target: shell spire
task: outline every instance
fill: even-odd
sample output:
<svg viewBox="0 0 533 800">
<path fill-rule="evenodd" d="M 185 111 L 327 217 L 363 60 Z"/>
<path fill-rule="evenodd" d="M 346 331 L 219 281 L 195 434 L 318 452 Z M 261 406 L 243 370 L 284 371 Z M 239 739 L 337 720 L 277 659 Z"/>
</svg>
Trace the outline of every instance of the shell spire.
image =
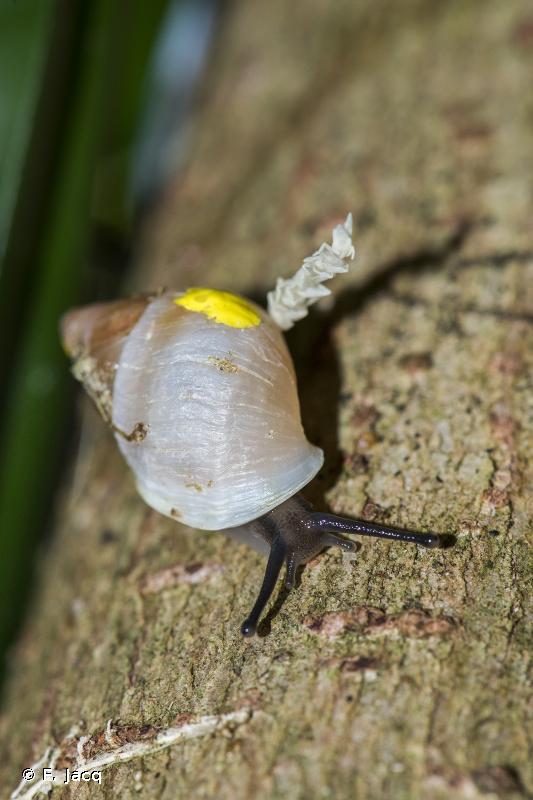
<svg viewBox="0 0 533 800">
<path fill-rule="evenodd" d="M 346 260 L 355 258 L 355 251 L 352 241 L 352 229 L 353 223 L 352 214 L 348 213 L 345 221 L 334 228 L 332 234 L 332 244 L 323 243 L 312 255 L 304 259 L 303 263 L 293 277 L 288 279 L 278 278 L 274 290 L 270 291 L 267 296 L 269 315 L 282 330 L 290 330 L 295 322 L 307 316 L 308 307 L 332 291 L 322 284 L 336 274 L 348 272 L 349 267 Z"/>
</svg>

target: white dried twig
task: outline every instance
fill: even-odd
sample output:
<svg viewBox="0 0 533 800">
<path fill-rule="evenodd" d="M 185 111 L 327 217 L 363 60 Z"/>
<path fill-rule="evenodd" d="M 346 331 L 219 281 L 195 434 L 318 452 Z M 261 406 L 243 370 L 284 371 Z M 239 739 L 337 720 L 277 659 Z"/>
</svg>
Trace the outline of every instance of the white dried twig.
<svg viewBox="0 0 533 800">
<path fill-rule="evenodd" d="M 77 743 L 77 750 L 80 764 L 85 764 L 84 748 L 85 744 L 90 740 L 90 736 L 80 736 Z"/>
<path fill-rule="evenodd" d="M 52 781 L 36 780 L 30 783 L 23 777 L 18 786 L 11 794 L 11 800 L 28 800 L 40 794 L 49 794 L 52 788 Z M 54 769 L 60 754 L 60 748 L 53 748 L 49 747 L 38 761 L 31 765 L 30 769 L 36 776 L 46 767 Z"/>
<path fill-rule="evenodd" d="M 251 712 L 248 708 L 224 714 L 201 717 L 196 721 L 158 731 L 152 738 L 129 742 L 103 750 L 90 759 L 85 759 L 82 747 L 77 746 L 78 760 L 69 766 L 71 773 L 76 770 L 87 772 L 100 771 L 114 765 L 152 754 L 183 741 L 207 735 L 219 730 L 230 724 L 242 724 L 250 718 Z M 43 794 L 49 794 L 53 787 L 63 785 L 64 771 L 56 769 L 61 753 L 62 747 L 48 748 L 42 758 L 31 767 L 36 777 L 29 783 L 23 779 L 11 795 L 11 800 L 29 800 Z M 43 780 L 42 773 L 43 767 L 50 767 L 53 771 L 53 777 L 48 780 Z M 108 743 L 113 740 L 111 719 L 107 724 L 105 738 Z M 89 737 L 82 737 L 85 745 Z"/>
<path fill-rule="evenodd" d="M 322 284 L 336 274 L 347 272 L 348 268 L 346 261 L 354 258 L 355 252 L 351 238 L 353 221 L 349 212 L 344 223 L 336 226 L 332 234 L 332 244 L 323 243 L 317 251 L 303 261 L 302 265 L 291 279 L 278 278 L 275 289 L 267 294 L 269 314 L 282 330 L 289 330 L 296 321 L 306 316 L 308 307 L 321 298 L 330 294 L 330 290 Z"/>
<path fill-rule="evenodd" d="M 105 740 L 107 744 L 111 747 L 113 747 L 115 743 L 114 740 L 112 726 L 112 720 L 111 718 L 106 722 L 105 735 Z"/>
</svg>

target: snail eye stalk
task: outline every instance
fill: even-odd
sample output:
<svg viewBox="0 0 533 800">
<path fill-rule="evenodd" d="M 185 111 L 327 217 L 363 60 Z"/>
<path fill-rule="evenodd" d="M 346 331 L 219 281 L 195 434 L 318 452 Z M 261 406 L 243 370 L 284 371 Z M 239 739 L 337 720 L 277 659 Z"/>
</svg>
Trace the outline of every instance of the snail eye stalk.
<svg viewBox="0 0 533 800">
<path fill-rule="evenodd" d="M 280 536 L 277 536 L 272 543 L 270 553 L 268 560 L 262 585 L 255 603 L 249 615 L 243 623 L 241 627 L 241 632 L 244 637 L 252 637 L 256 632 L 257 626 L 260 616 L 273 592 L 286 556 L 286 548 Z"/>
<path fill-rule="evenodd" d="M 417 544 L 427 548 L 433 548 L 441 546 L 441 537 L 434 533 L 417 533 L 403 529 L 392 527 L 357 519 L 350 519 L 327 513 L 315 512 L 310 514 L 310 518 L 308 524 L 311 529 L 317 531 L 328 532 L 331 538 L 331 532 L 335 532 L 347 534 L 355 534 Z M 331 544 L 341 544 L 332 540 Z"/>
</svg>

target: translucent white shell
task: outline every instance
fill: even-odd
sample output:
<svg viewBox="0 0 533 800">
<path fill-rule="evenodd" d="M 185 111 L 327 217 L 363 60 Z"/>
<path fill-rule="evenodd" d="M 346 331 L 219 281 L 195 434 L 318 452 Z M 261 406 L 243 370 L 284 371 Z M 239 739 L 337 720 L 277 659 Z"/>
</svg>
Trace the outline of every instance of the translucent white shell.
<svg viewBox="0 0 533 800">
<path fill-rule="evenodd" d="M 210 530 L 236 527 L 264 514 L 306 486 L 323 464 L 323 452 L 307 442 L 301 423 L 296 382 L 292 362 L 281 332 L 262 310 L 253 306 L 262 319 L 259 325 L 246 328 L 231 327 L 174 304 L 178 293 L 168 292 L 151 301 L 125 340 L 116 371 L 113 388 L 112 414 L 114 427 L 125 433 L 141 429 L 145 435 L 140 441 L 130 441 L 116 433 L 117 443 L 135 475 L 139 491 L 146 502 L 161 513 L 194 527 Z"/>
</svg>

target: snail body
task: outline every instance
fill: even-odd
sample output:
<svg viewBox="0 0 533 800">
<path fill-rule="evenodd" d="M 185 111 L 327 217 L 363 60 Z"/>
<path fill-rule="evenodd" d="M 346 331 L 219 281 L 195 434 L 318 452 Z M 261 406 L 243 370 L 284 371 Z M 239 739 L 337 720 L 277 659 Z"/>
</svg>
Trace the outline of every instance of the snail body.
<svg viewBox="0 0 533 800">
<path fill-rule="evenodd" d="M 356 533 L 434 546 L 440 541 L 435 534 L 418 534 L 314 511 L 298 493 L 317 474 L 323 462 L 323 452 L 308 442 L 303 431 L 294 368 L 279 325 L 262 308 L 239 296 L 214 290 L 193 288 L 183 292 L 166 291 L 157 295 L 89 306 L 69 312 L 61 322 L 64 348 L 72 360 L 74 375 L 82 382 L 114 434 L 120 449 L 134 474 L 140 495 L 156 511 L 198 529 L 220 530 L 246 527 L 251 535 L 262 540 L 271 549 L 265 575 L 256 603 L 241 629 L 244 635 L 254 634 L 261 612 L 273 590 L 283 564 L 287 565 L 286 586 L 293 586 L 298 567 L 332 544 L 351 551 L 355 545 L 341 534 Z"/>
</svg>

